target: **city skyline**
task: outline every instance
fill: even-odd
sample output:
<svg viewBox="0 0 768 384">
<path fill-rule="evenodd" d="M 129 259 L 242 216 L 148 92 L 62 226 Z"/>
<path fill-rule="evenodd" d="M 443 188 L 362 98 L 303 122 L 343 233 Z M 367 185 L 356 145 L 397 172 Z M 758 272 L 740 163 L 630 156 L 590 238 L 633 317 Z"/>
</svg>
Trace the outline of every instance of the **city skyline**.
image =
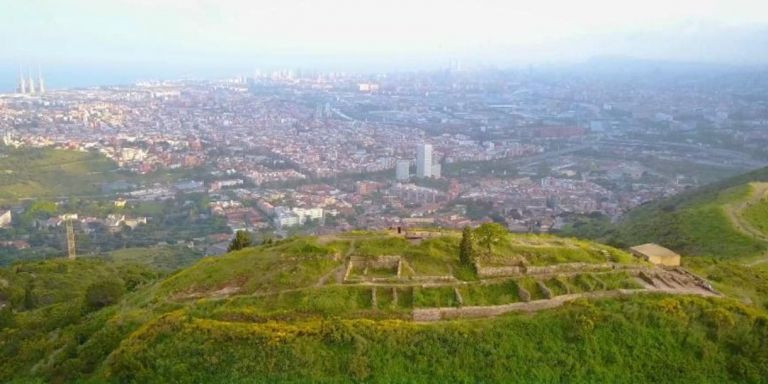
<svg viewBox="0 0 768 384">
<path fill-rule="evenodd" d="M 534 4 L 522 4 L 485 0 L 478 3 L 464 0 L 447 3 L 430 1 L 391 2 L 332 0 L 313 2 L 294 0 L 274 4 L 238 1 L 109 1 L 76 0 L 58 3 L 8 0 L 0 17 L 0 34 L 3 40 L 0 63 L 37 62 L 46 67 L 64 66 L 118 69 L 150 67 L 153 72 L 190 73 L 226 68 L 281 67 L 307 67 L 325 70 L 372 70 L 436 69 L 455 59 L 469 66 L 522 66 L 535 64 L 580 62 L 596 56 L 625 56 L 643 59 L 752 65 L 768 63 L 768 52 L 752 49 L 768 39 L 768 4 L 752 0 L 729 2 L 717 0 L 702 1 L 650 2 L 631 4 L 591 0 L 579 3 L 552 1 Z"/>
</svg>

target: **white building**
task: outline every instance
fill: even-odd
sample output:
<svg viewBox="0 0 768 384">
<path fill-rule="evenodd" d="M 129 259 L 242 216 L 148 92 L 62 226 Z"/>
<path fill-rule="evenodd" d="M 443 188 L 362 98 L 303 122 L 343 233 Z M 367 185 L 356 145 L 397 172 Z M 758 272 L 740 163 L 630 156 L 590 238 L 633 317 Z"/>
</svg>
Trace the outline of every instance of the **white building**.
<svg viewBox="0 0 768 384">
<path fill-rule="evenodd" d="M 439 163 L 435 163 L 437 164 L 433 164 L 431 170 L 431 176 L 435 178 L 440 178 L 441 176 L 441 164 Z"/>
<path fill-rule="evenodd" d="M 324 213 L 322 208 L 303 208 L 295 207 L 291 209 L 283 206 L 278 206 L 273 209 L 275 215 L 273 220 L 276 227 L 279 228 L 289 227 L 303 225 L 309 220 L 322 220 L 324 215 L 322 214 Z"/>
<path fill-rule="evenodd" d="M 290 227 L 300 225 L 300 217 L 286 207 L 278 206 L 274 208 L 275 215 L 273 220 L 276 228 Z"/>
<path fill-rule="evenodd" d="M 407 181 L 410 177 L 410 161 L 406 160 L 398 160 L 396 164 L 396 181 Z"/>
<path fill-rule="evenodd" d="M 12 220 L 12 215 L 10 210 L 6 210 L 8 211 L 0 211 L 0 228 L 6 228 L 11 226 Z"/>
<path fill-rule="evenodd" d="M 422 144 L 417 148 L 416 175 L 419 178 L 426 178 L 432 176 L 432 145 L 428 144 Z"/>
<path fill-rule="evenodd" d="M 300 221 L 302 225 L 308 220 L 318 220 L 323 218 L 323 208 L 300 208 L 296 207 L 292 209 L 293 213 L 297 215 L 301 218 Z"/>
</svg>

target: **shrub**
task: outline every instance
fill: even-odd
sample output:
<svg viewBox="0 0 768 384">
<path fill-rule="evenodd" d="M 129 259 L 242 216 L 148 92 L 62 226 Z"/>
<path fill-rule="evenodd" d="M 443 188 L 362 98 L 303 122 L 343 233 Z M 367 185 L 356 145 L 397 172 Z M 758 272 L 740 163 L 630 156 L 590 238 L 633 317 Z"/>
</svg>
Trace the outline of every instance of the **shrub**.
<svg viewBox="0 0 768 384">
<path fill-rule="evenodd" d="M 113 281 L 103 281 L 95 283 L 89 286 L 86 291 L 85 299 L 87 306 L 93 309 L 97 309 L 117 303 L 122 297 L 125 290 L 124 285 L 120 282 L 111 280 Z"/>
</svg>

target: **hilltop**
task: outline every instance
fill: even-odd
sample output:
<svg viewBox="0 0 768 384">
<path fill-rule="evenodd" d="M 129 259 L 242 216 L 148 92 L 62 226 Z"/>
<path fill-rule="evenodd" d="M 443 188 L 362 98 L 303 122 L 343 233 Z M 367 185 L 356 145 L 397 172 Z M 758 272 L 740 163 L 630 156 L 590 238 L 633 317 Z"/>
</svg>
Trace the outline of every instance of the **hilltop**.
<svg viewBox="0 0 768 384">
<path fill-rule="evenodd" d="M 125 260 L 52 260 L 19 264 L 0 270 L 0 379 L 111 382 L 393 382 L 559 381 L 566 377 L 573 382 L 700 382 L 759 381 L 768 376 L 764 343 L 768 338 L 768 318 L 762 310 L 734 301 L 709 289 L 705 281 L 682 269 L 662 269 L 637 259 L 622 250 L 588 241 L 542 235 L 504 235 L 486 252 L 481 252 L 474 267 L 459 261 L 460 233 L 423 231 L 418 239 L 385 232 L 351 232 L 319 237 L 297 237 L 205 259 L 168 275 Z M 88 287 L 106 283 L 121 286 L 123 294 L 94 302 Z"/>
</svg>

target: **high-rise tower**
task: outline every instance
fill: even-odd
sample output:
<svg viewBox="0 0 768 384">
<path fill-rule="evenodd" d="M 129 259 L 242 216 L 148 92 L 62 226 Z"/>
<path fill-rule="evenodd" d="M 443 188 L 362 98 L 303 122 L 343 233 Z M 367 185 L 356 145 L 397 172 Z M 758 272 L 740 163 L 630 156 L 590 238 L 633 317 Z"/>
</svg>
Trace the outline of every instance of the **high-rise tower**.
<svg viewBox="0 0 768 384">
<path fill-rule="evenodd" d="M 410 161 L 406 160 L 398 160 L 396 164 L 396 181 L 407 181 L 410 177 Z"/>
<path fill-rule="evenodd" d="M 45 92 L 45 85 L 41 72 L 40 66 L 38 64 L 38 90 L 40 94 L 44 94 Z"/>
<path fill-rule="evenodd" d="M 21 65 L 19 67 L 19 76 L 18 89 L 18 93 L 22 94 L 26 94 L 26 81 L 24 77 Z"/>
<path fill-rule="evenodd" d="M 420 178 L 427 178 L 432 176 L 432 145 L 428 144 L 421 144 L 417 150 L 416 172 L 416 176 Z"/>
<path fill-rule="evenodd" d="M 28 93 L 31 94 L 35 94 L 35 85 L 31 69 L 30 69 L 28 73 Z"/>
</svg>

